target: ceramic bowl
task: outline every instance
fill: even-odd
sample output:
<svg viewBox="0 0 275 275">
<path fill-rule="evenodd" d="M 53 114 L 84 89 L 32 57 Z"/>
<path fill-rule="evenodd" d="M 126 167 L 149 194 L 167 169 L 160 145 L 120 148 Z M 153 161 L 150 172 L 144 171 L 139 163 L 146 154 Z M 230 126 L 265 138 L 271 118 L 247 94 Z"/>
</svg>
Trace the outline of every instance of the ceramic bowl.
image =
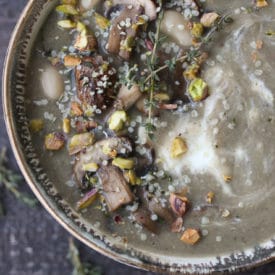
<svg viewBox="0 0 275 275">
<path fill-rule="evenodd" d="M 64 192 L 60 184 L 45 161 L 41 161 L 42 155 L 35 150 L 28 126 L 27 109 L 25 92 L 27 79 L 26 75 L 31 48 L 35 38 L 47 16 L 54 7 L 58 1 L 30 0 L 22 14 L 12 36 L 7 54 L 3 77 L 3 99 L 5 120 L 11 144 L 19 166 L 27 182 L 37 197 L 50 214 L 68 231 L 74 236 L 93 249 L 119 262 L 139 268 L 156 272 L 190 274 L 210 274 L 216 272 L 241 270 L 271 261 L 275 255 L 275 240 L 271 239 L 261 244 L 255 242 L 255 246 L 245 251 L 235 252 L 230 254 L 201 257 L 192 256 L 188 257 L 174 256 L 169 256 L 169 252 L 165 255 L 150 252 L 140 246 L 122 244 L 121 240 L 110 234 L 96 229 L 95 225 L 80 215 L 69 200 L 64 199 Z"/>
</svg>

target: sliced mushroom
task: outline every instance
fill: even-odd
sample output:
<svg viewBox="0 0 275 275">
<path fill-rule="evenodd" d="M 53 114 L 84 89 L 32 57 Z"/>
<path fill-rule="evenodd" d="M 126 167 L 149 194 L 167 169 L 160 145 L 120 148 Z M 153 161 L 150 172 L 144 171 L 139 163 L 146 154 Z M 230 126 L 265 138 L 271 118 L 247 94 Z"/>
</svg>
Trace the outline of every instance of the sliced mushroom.
<svg viewBox="0 0 275 275">
<path fill-rule="evenodd" d="M 112 156 L 107 153 L 106 155 L 106 148 L 111 152 L 115 150 L 119 154 L 123 155 L 127 155 L 132 152 L 132 147 L 131 143 L 127 138 L 121 137 L 114 137 L 112 138 L 108 138 L 97 142 L 93 145 L 89 147 L 84 151 L 80 152 L 76 159 L 74 167 L 74 174 L 77 181 L 80 186 L 85 172 L 83 169 L 83 165 L 93 162 L 94 163 L 101 164 L 101 162 L 105 160 L 109 160 Z"/>
<path fill-rule="evenodd" d="M 151 220 L 151 214 L 148 210 L 141 208 L 140 208 L 132 215 L 134 216 L 134 220 L 139 224 L 143 226 L 148 230 L 156 234 L 158 231 L 158 230 L 157 226 L 155 222 Z"/>
<path fill-rule="evenodd" d="M 82 63 L 76 67 L 75 74 L 76 83 L 77 89 L 77 94 L 79 99 L 83 104 L 95 106 L 101 109 L 105 109 L 113 103 L 115 95 L 114 85 L 116 81 L 116 76 L 115 71 L 108 63 L 103 60 L 101 56 L 82 58 Z"/>
<path fill-rule="evenodd" d="M 114 0 L 112 1 L 113 5 L 119 5 L 119 4 L 128 6 L 132 6 L 136 7 L 140 6 L 144 8 L 144 12 L 146 16 L 148 16 L 149 19 L 152 20 L 156 19 L 157 13 L 156 5 L 155 5 L 153 1 L 149 0 Z"/>
<path fill-rule="evenodd" d="M 129 203 L 133 201 L 134 197 L 124 177 L 122 171 L 117 168 L 113 166 L 109 165 L 110 166 L 104 166 L 99 169 L 98 174 L 100 180 L 102 185 L 103 190 L 103 194 L 105 198 L 108 207 L 110 211 L 114 211 L 121 207 L 121 206 Z"/>
<path fill-rule="evenodd" d="M 165 207 L 164 208 L 156 198 L 152 198 L 149 202 L 148 200 L 148 208 L 149 210 L 157 215 L 161 218 L 165 220 L 168 224 L 172 224 L 174 220 L 173 214 L 172 213 L 169 208 Z"/>
<path fill-rule="evenodd" d="M 142 13 L 144 9 L 139 6 L 131 6 L 127 5 L 129 6 L 124 6 L 119 16 L 118 16 L 112 21 L 112 25 L 110 31 L 108 42 L 106 48 L 108 52 L 114 54 L 118 54 L 122 59 L 128 60 L 130 57 L 137 32 L 139 26 L 137 24 L 139 19 L 139 15 L 143 14 Z M 136 24 L 136 28 L 132 27 Z"/>
<path fill-rule="evenodd" d="M 131 88 L 127 88 L 125 85 L 122 85 L 117 96 L 117 101 L 116 105 L 120 107 L 119 108 L 126 110 L 132 107 L 136 102 L 142 95 L 142 94 L 140 91 L 139 86 L 135 84 Z"/>
<path fill-rule="evenodd" d="M 192 37 L 191 32 L 188 28 L 188 22 L 180 12 L 169 10 L 164 12 L 164 16 L 161 25 L 161 31 L 165 34 L 169 36 L 173 39 L 180 45 L 184 47 L 190 47 L 192 44 Z"/>
</svg>

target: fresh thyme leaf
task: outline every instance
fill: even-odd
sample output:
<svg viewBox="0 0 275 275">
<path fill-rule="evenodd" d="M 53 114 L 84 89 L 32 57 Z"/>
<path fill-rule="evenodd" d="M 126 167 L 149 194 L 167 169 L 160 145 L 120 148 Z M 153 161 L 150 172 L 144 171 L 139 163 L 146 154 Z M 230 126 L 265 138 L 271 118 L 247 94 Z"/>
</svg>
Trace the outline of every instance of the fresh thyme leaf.
<svg viewBox="0 0 275 275">
<path fill-rule="evenodd" d="M 0 154 L 0 183 L 9 191 L 19 200 L 20 200 L 27 205 L 31 207 L 34 207 L 37 203 L 38 201 L 34 198 L 28 194 L 22 193 L 18 190 L 19 186 L 19 184 L 23 179 L 21 175 L 17 174 L 13 171 L 8 168 L 7 168 L 6 164 L 7 160 L 6 153 L 6 149 L 5 147 L 1 149 Z"/>
<path fill-rule="evenodd" d="M 86 263 L 82 263 L 80 257 L 79 251 L 74 242 L 72 238 L 70 238 L 69 241 L 69 257 L 73 266 L 73 270 L 72 275 L 101 275 L 103 274 L 100 267 L 94 267 L 90 265 L 92 264 Z"/>
</svg>

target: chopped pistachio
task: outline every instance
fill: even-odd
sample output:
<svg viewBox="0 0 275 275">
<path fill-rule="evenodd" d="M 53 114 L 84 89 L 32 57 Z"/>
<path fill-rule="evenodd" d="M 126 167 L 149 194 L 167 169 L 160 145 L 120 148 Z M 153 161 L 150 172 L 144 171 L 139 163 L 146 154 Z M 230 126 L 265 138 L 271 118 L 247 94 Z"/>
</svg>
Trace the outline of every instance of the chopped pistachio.
<svg viewBox="0 0 275 275">
<path fill-rule="evenodd" d="M 44 126 L 44 123 L 42 119 L 32 119 L 29 124 L 30 131 L 34 133 L 38 132 L 42 130 Z"/>
<path fill-rule="evenodd" d="M 211 13 L 207 13 L 203 14 L 200 20 L 200 23 L 205 27 L 212 27 L 216 21 L 220 16 L 218 13 L 214 12 L 209 12 Z"/>
<path fill-rule="evenodd" d="M 108 28 L 110 25 L 110 21 L 105 17 L 97 13 L 94 13 L 96 23 L 100 28 L 104 30 Z"/>
<path fill-rule="evenodd" d="M 207 97 L 208 93 L 208 86 L 206 82 L 203 79 L 199 78 L 195 78 L 190 84 L 188 88 L 189 95 L 191 96 L 192 100 L 196 102 L 201 101 Z"/>
<path fill-rule="evenodd" d="M 257 0 L 256 5 L 256 7 L 261 8 L 269 6 L 268 5 L 267 1 L 265 0 Z"/>
<path fill-rule="evenodd" d="M 226 175 L 223 176 L 225 182 L 230 182 L 232 180 L 232 176 Z"/>
<path fill-rule="evenodd" d="M 65 142 L 64 137 L 62 133 L 54 132 L 49 134 L 45 137 L 45 146 L 47 150 L 57 151 L 63 147 Z"/>
<path fill-rule="evenodd" d="M 86 25 L 80 21 L 77 21 L 76 29 L 80 32 L 87 31 Z"/>
<path fill-rule="evenodd" d="M 84 30 L 80 32 L 80 33 L 76 38 L 76 40 L 74 44 L 74 47 L 80 51 L 94 51 L 97 46 L 97 41 L 93 34 L 91 33 L 87 33 L 87 30 Z"/>
<path fill-rule="evenodd" d="M 170 99 L 169 95 L 166 93 L 157 93 L 155 94 L 154 95 L 154 99 L 161 102 L 162 101 L 169 101 Z"/>
<path fill-rule="evenodd" d="M 135 39 L 133 36 L 128 36 L 126 39 L 121 42 L 120 49 L 123 50 L 128 51 L 126 52 L 131 52 L 134 45 Z"/>
<path fill-rule="evenodd" d="M 194 24 L 193 22 L 193 28 L 192 26 L 191 34 L 196 38 L 200 38 L 202 36 L 204 29 L 202 24 L 200 23 L 195 22 Z"/>
<path fill-rule="evenodd" d="M 66 118 L 64 119 L 63 120 L 63 125 L 62 129 L 63 127 L 63 132 L 67 134 L 71 133 L 70 132 L 70 119 Z"/>
<path fill-rule="evenodd" d="M 79 152 L 85 148 L 93 144 L 94 142 L 94 134 L 92 133 L 84 133 L 80 134 L 77 134 L 72 137 L 69 142 L 68 148 L 69 150 L 69 154 L 75 154 Z"/>
<path fill-rule="evenodd" d="M 66 55 L 64 58 L 64 65 L 67 67 L 74 67 L 80 64 L 81 62 L 81 58 L 77 56 L 70 55 Z"/>
<path fill-rule="evenodd" d="M 66 14 L 71 15 L 77 15 L 78 13 L 78 12 L 74 6 L 73 5 L 65 4 L 64 5 L 60 5 L 56 7 L 56 11 Z"/>
<path fill-rule="evenodd" d="M 176 158 L 181 156 L 186 153 L 188 149 L 186 143 L 184 139 L 180 137 L 176 137 L 172 142 L 170 153 L 172 158 Z"/>
<path fill-rule="evenodd" d="M 74 45 L 74 47 L 78 49 L 83 50 L 88 46 L 88 39 L 86 31 L 83 31 L 77 36 L 76 41 Z"/>
<path fill-rule="evenodd" d="M 117 110 L 119 111 L 115 111 L 111 116 L 108 121 L 108 125 L 111 130 L 115 131 L 119 131 L 123 129 L 125 122 L 126 124 L 127 119 L 127 115 L 125 111 L 123 110 Z"/>
<path fill-rule="evenodd" d="M 215 193 L 211 191 L 207 193 L 206 199 L 207 203 L 211 204 L 212 203 L 215 196 Z"/>
<path fill-rule="evenodd" d="M 183 74 L 186 79 L 188 80 L 192 80 L 196 78 L 198 74 L 200 67 L 198 64 L 193 64 L 189 66 L 188 66 L 184 72 Z"/>
<path fill-rule="evenodd" d="M 200 235 L 198 231 L 198 230 L 190 228 L 189 228 L 187 229 L 186 229 L 181 237 L 181 241 L 182 241 L 187 244 L 193 245 L 197 243 L 200 239 Z"/>
<path fill-rule="evenodd" d="M 130 159 L 120 158 L 116 158 L 112 161 L 112 165 L 116 166 L 122 169 L 128 169 L 128 170 L 133 168 L 134 166 L 134 160 Z"/>
<path fill-rule="evenodd" d="M 74 116 L 81 116 L 83 115 L 83 111 L 79 103 L 74 101 L 71 103 L 71 115 Z"/>
<path fill-rule="evenodd" d="M 229 210 L 228 209 L 224 209 L 222 212 L 222 214 L 221 214 L 223 218 L 228 218 L 231 214 Z"/>
<path fill-rule="evenodd" d="M 127 181 L 132 185 L 139 185 L 141 184 L 141 180 L 137 177 L 135 171 L 133 170 L 127 170 L 129 171 L 125 171 L 124 175 Z"/>
<path fill-rule="evenodd" d="M 86 208 L 92 204 L 94 202 L 98 195 L 98 191 L 95 189 L 93 189 L 90 191 L 86 194 L 85 194 L 83 198 L 77 202 L 77 209 L 80 210 Z"/>
<path fill-rule="evenodd" d="M 67 29 L 72 29 L 76 27 L 76 23 L 71 20 L 61 20 L 57 22 L 57 25 L 62 28 Z"/>
<path fill-rule="evenodd" d="M 100 167 L 96 164 L 98 163 L 90 162 L 92 163 L 83 164 L 82 170 L 85 171 L 92 172 L 96 172 L 99 168 Z"/>
<path fill-rule="evenodd" d="M 75 6 L 77 4 L 77 0 L 61 0 L 61 4 L 67 4 Z"/>
</svg>

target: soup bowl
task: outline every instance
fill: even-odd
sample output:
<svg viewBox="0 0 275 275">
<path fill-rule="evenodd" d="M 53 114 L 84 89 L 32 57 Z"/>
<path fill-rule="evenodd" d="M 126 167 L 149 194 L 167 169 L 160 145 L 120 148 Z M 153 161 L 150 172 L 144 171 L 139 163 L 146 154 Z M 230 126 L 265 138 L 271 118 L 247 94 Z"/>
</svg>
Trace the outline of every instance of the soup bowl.
<svg viewBox="0 0 275 275">
<path fill-rule="evenodd" d="M 3 100 L 5 121 L 10 141 L 18 164 L 27 182 L 36 196 L 49 213 L 71 234 L 91 248 L 108 257 L 125 264 L 135 267 L 156 272 L 190 274 L 208 274 L 225 271 L 230 272 L 250 268 L 273 260 L 275 256 L 275 240 L 273 236 L 261 243 L 255 240 L 255 245 L 242 251 L 235 251 L 218 255 L 198 256 L 194 253 L 188 257 L 177 255 L 162 254 L 154 253 L 134 243 L 124 244 L 122 239 L 97 229 L 96 225 L 89 220 L 83 218 L 81 214 L 77 212 L 71 202 L 67 200 L 65 195 L 68 191 L 64 191 L 60 179 L 56 179 L 52 171 L 51 162 L 40 162 L 41 154 L 34 149 L 32 137 L 29 130 L 27 117 L 26 92 L 28 66 L 33 44 L 47 17 L 58 1 L 30 0 L 20 18 L 11 38 L 6 59 L 3 76 Z"/>
</svg>

